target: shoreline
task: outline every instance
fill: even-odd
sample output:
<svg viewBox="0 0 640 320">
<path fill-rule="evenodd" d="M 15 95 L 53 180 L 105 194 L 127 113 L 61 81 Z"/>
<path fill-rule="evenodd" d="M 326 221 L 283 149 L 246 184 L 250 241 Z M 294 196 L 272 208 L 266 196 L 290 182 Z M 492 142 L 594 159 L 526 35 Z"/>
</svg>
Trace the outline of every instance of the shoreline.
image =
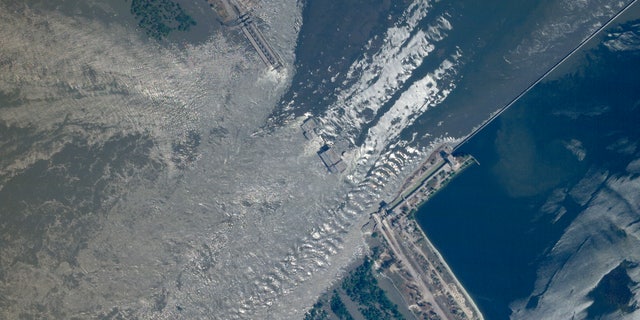
<svg viewBox="0 0 640 320">
<path fill-rule="evenodd" d="M 474 163 L 479 164 L 475 158 L 470 155 L 452 156 L 452 146 L 444 144 L 434 150 L 413 174 L 409 176 L 396 196 L 389 204 L 382 202 L 379 210 L 371 214 L 371 236 L 381 233 L 386 254 L 377 264 L 391 266 L 380 270 L 384 275 L 399 279 L 398 283 L 394 283 L 406 301 L 411 301 L 409 309 L 419 314 L 436 316 L 442 319 L 485 319 L 476 303 L 453 272 L 443 257 L 417 222 L 414 215 L 418 209 L 459 174 L 463 172 Z"/>
<path fill-rule="evenodd" d="M 418 223 L 418 229 L 422 234 L 427 244 L 439 258 L 441 264 L 445 267 L 447 271 L 453 279 L 456 284 L 461 290 L 466 299 L 471 305 L 471 306 L 477 313 L 480 319 L 484 320 L 484 317 L 481 311 L 475 301 L 470 295 L 466 289 L 459 280 L 437 248 L 435 247 Z"/>
</svg>

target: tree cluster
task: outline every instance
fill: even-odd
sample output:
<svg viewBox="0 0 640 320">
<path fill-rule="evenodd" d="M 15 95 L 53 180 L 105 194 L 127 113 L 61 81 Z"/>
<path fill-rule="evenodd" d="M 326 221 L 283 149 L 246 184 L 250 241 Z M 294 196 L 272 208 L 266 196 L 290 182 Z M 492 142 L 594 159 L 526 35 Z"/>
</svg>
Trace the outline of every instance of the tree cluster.
<svg viewBox="0 0 640 320">
<path fill-rule="evenodd" d="M 183 31 L 188 31 L 191 27 L 197 24 L 182 8 L 178 3 L 170 0 L 132 0 L 130 10 L 138 22 L 138 26 L 145 31 L 148 36 L 158 40 L 165 38 L 174 30 Z"/>
<path fill-rule="evenodd" d="M 360 304 L 359 310 L 366 319 L 376 320 L 389 319 L 405 319 L 398 310 L 397 305 L 390 301 L 382 289 L 378 285 L 378 283 L 372 272 L 372 261 L 368 256 L 364 262 L 347 276 L 342 284 L 342 288 L 351 300 Z"/>
</svg>

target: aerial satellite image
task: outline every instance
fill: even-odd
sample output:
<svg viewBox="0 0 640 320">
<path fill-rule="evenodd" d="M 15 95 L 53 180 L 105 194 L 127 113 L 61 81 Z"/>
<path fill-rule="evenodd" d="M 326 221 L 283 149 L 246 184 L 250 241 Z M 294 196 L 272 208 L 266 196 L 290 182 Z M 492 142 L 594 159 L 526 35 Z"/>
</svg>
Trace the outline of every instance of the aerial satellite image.
<svg viewBox="0 0 640 320">
<path fill-rule="evenodd" d="M 0 0 L 0 319 L 360 319 L 525 320 L 552 319 L 640 319 L 640 4 L 633 0 L 37 0 Z"/>
</svg>

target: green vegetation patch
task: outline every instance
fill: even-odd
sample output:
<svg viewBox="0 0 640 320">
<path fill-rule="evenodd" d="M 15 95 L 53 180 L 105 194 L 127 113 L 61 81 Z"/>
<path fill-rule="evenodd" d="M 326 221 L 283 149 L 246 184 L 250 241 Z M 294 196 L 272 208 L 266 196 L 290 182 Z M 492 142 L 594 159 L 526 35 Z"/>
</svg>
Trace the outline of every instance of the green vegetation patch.
<svg viewBox="0 0 640 320">
<path fill-rule="evenodd" d="M 320 301 L 315 304 L 314 304 L 313 308 L 308 311 L 305 315 L 304 320 L 322 320 L 329 319 L 328 314 L 323 308 L 323 304 Z"/>
<path fill-rule="evenodd" d="M 330 307 L 332 312 L 341 320 L 353 320 L 353 318 L 349 312 L 348 311 L 345 304 L 344 303 L 341 299 L 338 292 L 334 289 L 333 295 L 330 302 Z"/>
<path fill-rule="evenodd" d="M 405 319 L 398 310 L 397 305 L 390 301 L 382 289 L 378 285 L 378 283 L 372 272 L 372 261 L 368 256 L 363 263 L 349 274 L 342 283 L 342 288 L 350 298 L 352 300 L 360 305 L 359 309 L 365 319 L 375 320 L 390 319 Z"/>
<path fill-rule="evenodd" d="M 143 29 L 148 36 L 157 40 L 165 38 L 173 31 L 188 31 L 191 27 L 197 24 L 182 8 L 178 3 L 170 0 L 132 0 L 130 10 L 138 22 L 138 26 Z"/>
</svg>

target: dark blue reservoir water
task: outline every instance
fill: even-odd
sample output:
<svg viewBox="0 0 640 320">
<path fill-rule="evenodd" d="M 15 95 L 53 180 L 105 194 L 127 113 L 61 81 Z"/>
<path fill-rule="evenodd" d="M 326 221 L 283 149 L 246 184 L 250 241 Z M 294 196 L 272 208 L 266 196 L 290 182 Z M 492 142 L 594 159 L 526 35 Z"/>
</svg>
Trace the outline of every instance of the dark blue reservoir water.
<svg viewBox="0 0 640 320">
<path fill-rule="evenodd" d="M 466 171 L 420 209 L 417 215 L 419 222 L 429 237 L 439 249 L 455 273 L 476 301 L 487 319 L 507 319 L 511 313 L 509 306 L 513 301 L 527 297 L 533 291 L 537 268 L 544 262 L 549 249 L 557 242 L 568 226 L 585 208 L 568 197 L 562 204 L 568 211 L 554 222 L 557 216 L 544 215 L 542 207 L 555 190 L 569 190 L 592 169 L 603 169 L 615 174 L 629 174 L 627 165 L 639 156 L 637 151 L 621 152 L 614 147 L 625 141 L 640 141 L 640 46 L 632 43 L 624 50 L 613 50 L 601 43 L 612 44 L 611 35 L 599 39 L 600 45 L 580 54 L 571 62 L 574 66 L 570 72 L 540 84 L 510 109 L 459 150 L 475 156 L 481 164 Z M 610 29 L 617 32 L 630 31 L 638 33 L 638 20 Z M 528 305 L 533 308 L 537 302 L 531 298 Z"/>
</svg>

